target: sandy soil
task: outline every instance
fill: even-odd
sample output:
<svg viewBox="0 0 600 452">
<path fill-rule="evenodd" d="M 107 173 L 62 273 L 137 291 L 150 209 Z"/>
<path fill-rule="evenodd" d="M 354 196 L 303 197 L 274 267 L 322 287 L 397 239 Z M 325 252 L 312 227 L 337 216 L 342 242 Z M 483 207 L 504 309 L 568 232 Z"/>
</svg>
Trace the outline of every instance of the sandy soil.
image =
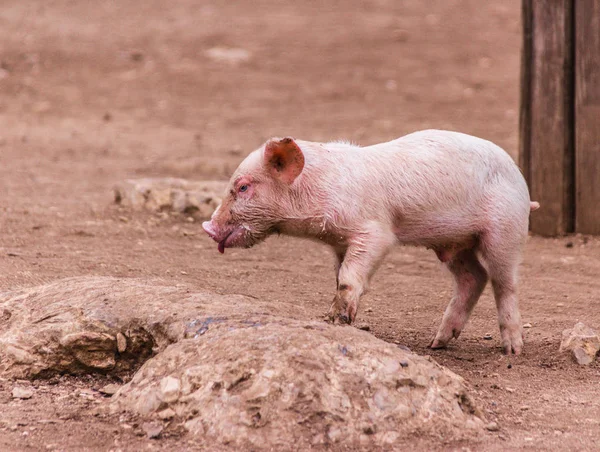
<svg viewBox="0 0 600 452">
<path fill-rule="evenodd" d="M 240 2 L 179 0 L 166 4 L 157 0 L 92 2 L 3 0 L 0 13 L 0 291 L 76 275 L 159 276 L 170 282 L 227 293 L 243 293 L 274 302 L 301 302 L 318 319 L 328 308 L 334 291 L 333 258 L 325 247 L 292 239 L 275 238 L 250 251 L 230 250 L 222 257 L 198 225 L 181 218 L 128 213 L 111 204 L 111 186 L 127 177 L 170 176 L 198 179 L 226 178 L 245 154 L 273 135 L 315 140 L 348 139 L 363 144 L 381 142 L 415 130 L 432 127 L 459 130 L 493 140 L 516 157 L 517 146 L 520 1 L 436 0 L 384 0 L 304 2 L 265 0 Z M 488 288 L 461 337 L 446 350 L 432 352 L 425 347 L 435 331 L 451 292 L 451 282 L 431 252 L 410 248 L 396 248 L 375 277 L 371 294 L 364 300 L 358 321 L 382 339 L 402 343 L 421 354 L 428 354 L 469 380 L 488 419 L 497 421 L 501 431 L 488 433 L 483 443 L 445 444 L 427 439 L 426 448 L 486 450 L 590 450 L 600 448 L 600 363 L 582 369 L 557 353 L 561 332 L 579 320 L 600 328 L 600 239 L 575 236 L 558 239 L 530 238 L 522 266 L 520 295 L 523 320 L 529 324 L 524 355 L 509 359 L 500 354 L 495 308 Z M 179 431 L 169 431 L 159 440 L 145 439 L 136 420 L 94 416 L 93 408 L 103 396 L 94 390 L 105 381 L 65 378 L 33 383 L 39 387 L 31 400 L 12 400 L 13 382 L 0 380 L 0 450 L 191 450 L 198 447 Z M 224 61 L 213 48 L 243 49 Z"/>
</svg>

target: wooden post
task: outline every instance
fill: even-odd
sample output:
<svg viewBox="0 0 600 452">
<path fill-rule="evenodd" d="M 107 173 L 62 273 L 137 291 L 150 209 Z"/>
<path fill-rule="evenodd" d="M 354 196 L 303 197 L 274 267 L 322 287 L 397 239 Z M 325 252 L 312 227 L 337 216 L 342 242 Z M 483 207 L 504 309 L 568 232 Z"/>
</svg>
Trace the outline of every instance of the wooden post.
<svg viewBox="0 0 600 452">
<path fill-rule="evenodd" d="M 520 163 L 530 188 L 531 199 L 540 202 L 542 208 L 531 216 L 531 228 L 534 233 L 549 236 L 562 235 L 574 231 L 574 114 L 573 103 L 573 44 L 572 40 L 573 0 L 523 0 L 523 34 L 520 125 Z"/>
<path fill-rule="evenodd" d="M 540 202 L 542 209 L 531 216 L 531 228 L 534 233 L 550 236 L 561 235 L 571 232 L 600 235 L 600 0 L 522 0 L 523 37 L 521 87 L 520 134 L 520 163 L 528 183 L 532 199 Z"/>
<path fill-rule="evenodd" d="M 600 234 L 600 2 L 596 0 L 575 0 L 575 136 L 576 151 L 575 156 L 576 204 L 576 231 L 588 234 Z"/>
</svg>

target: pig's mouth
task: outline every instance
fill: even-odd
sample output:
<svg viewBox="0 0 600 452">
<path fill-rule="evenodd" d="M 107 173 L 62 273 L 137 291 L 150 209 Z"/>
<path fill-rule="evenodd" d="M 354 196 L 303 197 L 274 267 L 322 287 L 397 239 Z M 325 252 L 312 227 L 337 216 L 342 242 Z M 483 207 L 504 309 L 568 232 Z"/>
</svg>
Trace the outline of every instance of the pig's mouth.
<svg viewBox="0 0 600 452">
<path fill-rule="evenodd" d="M 218 243 L 218 250 L 222 255 L 226 248 L 239 246 L 243 246 L 243 238 L 245 234 L 246 229 L 242 227 L 238 227 L 232 231 L 220 241 Z"/>
<path fill-rule="evenodd" d="M 246 238 L 247 232 L 247 228 L 243 226 L 237 226 L 230 230 L 225 234 L 217 234 L 210 225 L 203 224 L 204 229 L 210 237 L 218 243 L 218 251 L 223 254 L 226 248 L 237 247 L 246 247 L 248 246 Z"/>
</svg>

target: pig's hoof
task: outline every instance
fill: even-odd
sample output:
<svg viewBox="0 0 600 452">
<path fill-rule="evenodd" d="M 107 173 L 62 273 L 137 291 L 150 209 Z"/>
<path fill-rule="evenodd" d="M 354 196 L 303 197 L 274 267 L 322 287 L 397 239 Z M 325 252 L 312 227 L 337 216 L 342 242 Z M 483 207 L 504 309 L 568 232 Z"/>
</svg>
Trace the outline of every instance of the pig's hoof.
<svg viewBox="0 0 600 452">
<path fill-rule="evenodd" d="M 429 348 L 434 349 L 443 349 L 447 347 L 448 341 L 443 341 L 436 338 L 435 338 L 430 342 L 429 347 Z"/>
<path fill-rule="evenodd" d="M 352 321 L 349 315 L 347 314 L 339 314 L 338 313 L 337 318 L 340 324 L 350 324 Z"/>
<path fill-rule="evenodd" d="M 504 327 L 506 328 L 501 328 L 502 344 L 503 352 L 507 355 L 513 354 L 518 355 L 522 352 L 523 346 L 523 342 L 522 335 L 520 327 L 510 328 Z"/>
<path fill-rule="evenodd" d="M 351 324 L 352 320 L 348 314 L 344 313 L 328 313 L 325 317 L 325 321 L 329 323 L 338 325 Z"/>
<path fill-rule="evenodd" d="M 439 349 L 446 348 L 451 339 L 455 338 L 456 340 L 460 335 L 462 331 L 457 328 L 455 328 L 450 331 L 446 331 L 448 328 L 440 328 L 440 329 L 430 343 L 428 348 L 435 349 Z"/>
</svg>

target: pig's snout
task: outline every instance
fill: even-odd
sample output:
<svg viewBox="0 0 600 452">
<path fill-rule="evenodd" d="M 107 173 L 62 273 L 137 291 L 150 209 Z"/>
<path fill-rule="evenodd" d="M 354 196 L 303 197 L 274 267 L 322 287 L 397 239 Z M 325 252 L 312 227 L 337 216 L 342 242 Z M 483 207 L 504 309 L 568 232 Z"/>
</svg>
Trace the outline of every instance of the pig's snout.
<svg viewBox="0 0 600 452">
<path fill-rule="evenodd" d="M 202 226 L 204 230 L 213 240 L 218 241 L 217 234 L 214 226 L 212 222 L 213 221 L 206 221 L 202 223 Z"/>
</svg>

